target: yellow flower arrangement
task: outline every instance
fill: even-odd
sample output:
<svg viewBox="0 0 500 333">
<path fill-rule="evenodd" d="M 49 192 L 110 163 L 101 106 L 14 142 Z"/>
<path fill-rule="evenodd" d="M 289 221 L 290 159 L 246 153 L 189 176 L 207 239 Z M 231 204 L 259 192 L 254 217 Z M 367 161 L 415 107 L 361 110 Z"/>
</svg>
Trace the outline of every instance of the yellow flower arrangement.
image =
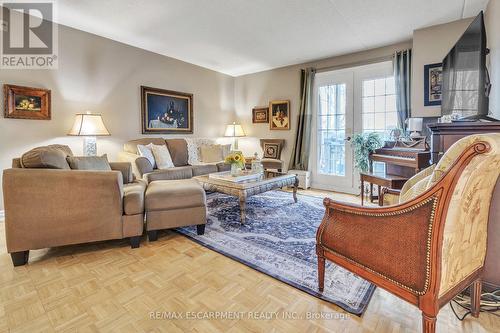
<svg viewBox="0 0 500 333">
<path fill-rule="evenodd" d="M 243 168 L 245 159 L 244 158 L 241 152 L 234 152 L 225 157 L 225 162 L 227 164 L 235 164 L 242 168 Z"/>
</svg>

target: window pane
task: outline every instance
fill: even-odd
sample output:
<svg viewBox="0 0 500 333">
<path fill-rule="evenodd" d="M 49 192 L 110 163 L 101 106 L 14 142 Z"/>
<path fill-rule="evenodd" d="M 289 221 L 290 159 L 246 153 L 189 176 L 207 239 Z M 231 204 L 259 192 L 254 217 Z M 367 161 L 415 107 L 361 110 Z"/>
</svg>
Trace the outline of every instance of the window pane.
<svg viewBox="0 0 500 333">
<path fill-rule="evenodd" d="M 375 125 L 374 119 L 374 115 L 373 113 L 371 114 L 364 114 L 363 117 L 363 129 L 366 130 L 373 130 Z"/>
<path fill-rule="evenodd" d="M 345 139 L 346 88 L 346 84 L 338 84 L 321 87 L 318 90 L 319 107 L 318 126 L 318 132 L 317 136 L 319 144 L 318 169 L 318 173 L 345 176 Z"/>
<path fill-rule="evenodd" d="M 374 105 L 375 101 L 374 97 L 366 97 L 364 98 L 363 99 L 363 108 L 362 112 L 365 113 L 373 113 L 375 109 L 374 110 Z"/>
<path fill-rule="evenodd" d="M 385 130 L 385 113 L 375 113 L 375 129 L 378 130 Z"/>
<path fill-rule="evenodd" d="M 394 95 L 387 95 L 386 98 L 386 110 L 389 111 L 396 111 L 396 96 Z"/>
<path fill-rule="evenodd" d="M 390 112 L 386 114 L 386 128 L 388 129 L 392 129 L 397 128 L 397 113 L 395 112 Z"/>
<path fill-rule="evenodd" d="M 385 78 L 381 78 L 383 79 L 379 79 L 375 80 L 375 95 L 377 96 L 384 95 L 386 94 L 385 83 L 386 82 Z"/>
<path fill-rule="evenodd" d="M 375 99 L 375 112 L 384 112 L 385 110 L 385 96 L 376 96 Z"/>
<path fill-rule="evenodd" d="M 367 80 L 363 81 L 363 97 L 372 96 L 374 96 L 374 89 L 375 89 L 373 80 Z"/>
<path fill-rule="evenodd" d="M 387 78 L 386 79 L 386 94 L 390 94 L 389 95 L 397 93 L 395 91 L 395 81 L 394 77 L 389 77 Z"/>
</svg>

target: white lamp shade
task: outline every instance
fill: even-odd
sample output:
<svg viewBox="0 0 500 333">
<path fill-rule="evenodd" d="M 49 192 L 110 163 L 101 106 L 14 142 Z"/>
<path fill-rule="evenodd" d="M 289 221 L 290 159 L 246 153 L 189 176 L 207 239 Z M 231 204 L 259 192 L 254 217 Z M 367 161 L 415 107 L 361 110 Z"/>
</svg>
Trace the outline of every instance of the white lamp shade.
<svg viewBox="0 0 500 333">
<path fill-rule="evenodd" d="M 421 132 L 423 128 L 423 119 L 421 118 L 409 118 L 408 121 L 408 130 L 414 132 L 414 131 L 419 132 Z"/>
<path fill-rule="evenodd" d="M 227 137 L 244 137 L 245 135 L 245 133 L 241 125 L 234 123 L 230 125 L 227 125 L 224 136 Z"/>
<path fill-rule="evenodd" d="M 103 122 L 101 114 L 77 114 L 74 122 L 73 126 L 67 135 L 80 136 L 106 136 L 110 135 L 109 131 L 108 131 Z"/>
</svg>

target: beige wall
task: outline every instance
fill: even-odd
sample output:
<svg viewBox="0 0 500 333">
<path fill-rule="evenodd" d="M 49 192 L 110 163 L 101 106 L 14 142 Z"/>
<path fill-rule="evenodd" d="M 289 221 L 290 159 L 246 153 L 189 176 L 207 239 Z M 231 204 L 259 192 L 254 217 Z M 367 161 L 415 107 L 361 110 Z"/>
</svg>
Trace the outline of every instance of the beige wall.
<svg viewBox="0 0 500 333">
<path fill-rule="evenodd" d="M 440 63 L 466 29 L 473 19 L 472 17 L 467 19 L 460 20 L 440 25 L 438 25 L 414 31 L 413 36 L 413 62 L 412 75 L 413 79 L 412 84 L 412 117 L 433 117 L 440 116 L 441 106 L 427 107 L 424 106 L 424 66 L 428 64 Z"/>
<path fill-rule="evenodd" d="M 222 136 L 226 124 L 234 119 L 234 81 L 232 77 L 170 58 L 159 55 L 80 31 L 61 26 L 59 30 L 59 70 L 0 70 L 0 84 L 12 84 L 52 89 L 52 120 L 46 121 L 7 119 L 0 115 L 0 170 L 10 167 L 12 158 L 36 146 L 57 142 L 69 144 L 76 154 L 82 154 L 82 138 L 65 136 L 74 119 L 74 114 L 88 110 L 102 114 L 106 125 L 112 135 L 98 139 L 98 154 L 108 153 L 110 160 L 115 160 L 117 154 L 126 140 L 141 137 L 140 96 L 140 86 L 144 85 L 190 93 L 194 93 L 194 136 L 213 137 Z M 0 192 L 0 211 L 3 207 L 3 200 Z M 3 103 L 3 89 L 0 98 Z"/>
<path fill-rule="evenodd" d="M 411 42 L 405 42 L 385 47 L 343 56 L 335 57 L 315 62 L 291 66 L 238 77 L 235 78 L 235 108 L 237 115 L 249 137 L 240 140 L 240 147 L 245 154 L 251 154 L 258 149 L 258 138 L 281 138 L 286 139 L 286 145 L 281 158 L 288 164 L 295 135 L 300 98 L 300 69 L 311 66 L 316 68 L 333 67 L 340 67 L 355 63 L 367 63 L 374 59 L 390 56 L 397 50 L 411 48 Z M 280 99 L 290 100 L 291 114 L 291 130 L 287 131 L 275 130 L 271 131 L 268 124 L 252 124 L 252 108 L 256 106 L 266 106 L 272 100 L 282 100 Z"/>
<path fill-rule="evenodd" d="M 490 53 L 488 60 L 492 85 L 492 89 L 490 97 L 490 110 L 492 113 L 494 118 L 500 119 L 500 0 L 490 0 L 486 12 L 486 25 L 488 42 L 488 46 L 490 49 Z"/>
</svg>

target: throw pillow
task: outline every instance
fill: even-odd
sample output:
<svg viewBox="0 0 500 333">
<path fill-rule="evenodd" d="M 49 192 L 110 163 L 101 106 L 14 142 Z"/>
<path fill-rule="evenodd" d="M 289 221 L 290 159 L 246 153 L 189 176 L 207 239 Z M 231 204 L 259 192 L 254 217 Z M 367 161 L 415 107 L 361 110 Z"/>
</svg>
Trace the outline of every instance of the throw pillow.
<svg viewBox="0 0 500 333">
<path fill-rule="evenodd" d="M 107 158 L 107 154 L 100 156 L 68 156 L 66 159 L 69 165 L 72 170 L 82 170 L 105 171 L 111 171 L 111 168 Z"/>
<path fill-rule="evenodd" d="M 210 163 L 219 162 L 223 160 L 224 159 L 223 152 L 223 147 L 220 145 L 204 145 L 200 146 L 200 158 L 201 162 L 206 163 Z"/>
<path fill-rule="evenodd" d="M 168 149 L 165 145 L 152 145 L 152 152 L 154 156 L 156 163 L 158 169 L 164 169 L 173 168 L 174 166 L 174 162 L 173 164 L 172 158 Z"/>
<path fill-rule="evenodd" d="M 37 168 L 60 169 L 70 169 L 70 168 L 66 160 L 66 156 L 72 156 L 71 150 L 68 146 L 62 145 L 48 145 L 50 146 L 38 147 L 33 149 L 23 154 L 20 160 L 21 164 L 23 168 Z"/>
<path fill-rule="evenodd" d="M 264 153 L 263 157 L 265 158 L 274 159 L 279 159 L 280 157 L 280 153 L 281 145 L 278 143 L 264 143 L 263 146 Z"/>
<path fill-rule="evenodd" d="M 223 159 L 224 159 L 231 153 L 231 149 L 232 145 L 230 144 L 224 144 L 226 145 L 221 145 L 222 147 L 222 151 Z"/>
<path fill-rule="evenodd" d="M 155 158 L 153 154 L 152 149 L 153 143 L 146 145 L 137 145 L 137 150 L 139 154 L 141 157 L 145 157 L 151 164 L 154 170 L 156 167 L 156 163 Z"/>
</svg>

